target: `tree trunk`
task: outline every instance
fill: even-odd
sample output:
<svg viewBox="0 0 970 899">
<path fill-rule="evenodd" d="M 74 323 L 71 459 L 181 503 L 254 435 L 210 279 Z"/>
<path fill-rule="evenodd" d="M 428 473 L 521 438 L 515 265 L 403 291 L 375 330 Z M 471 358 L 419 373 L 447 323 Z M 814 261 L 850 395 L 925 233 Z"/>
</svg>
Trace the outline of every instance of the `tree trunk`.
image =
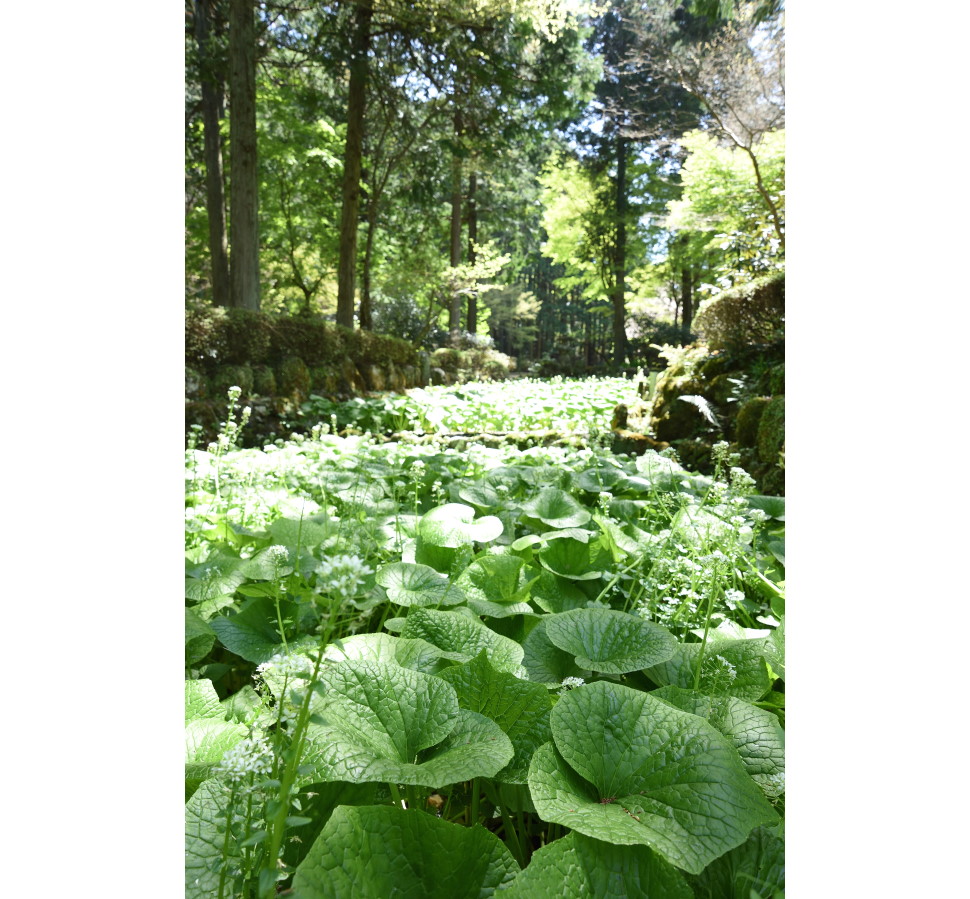
<svg viewBox="0 0 970 899">
<path fill-rule="evenodd" d="M 202 101 L 208 230 L 212 280 L 213 301 L 216 306 L 230 306 L 230 288 L 222 149 L 220 131 L 220 115 L 223 102 L 223 79 L 214 74 L 215 62 L 210 51 L 209 0 L 195 0 L 195 34 L 198 48 Z"/>
<path fill-rule="evenodd" d="M 371 271 L 371 265 L 373 253 L 374 238 L 377 226 L 377 208 L 375 198 L 371 196 L 367 210 L 367 231 L 364 254 L 361 291 L 358 320 L 361 329 L 372 330 Z"/>
<path fill-rule="evenodd" d="M 627 139 L 618 136 L 616 145 L 617 161 L 616 192 L 616 241 L 614 261 L 613 326 L 614 358 L 615 365 L 619 368 L 624 365 L 626 357 L 625 269 L 626 265 L 626 221 L 628 205 L 626 167 Z"/>
<path fill-rule="evenodd" d="M 453 269 L 461 264 L 461 201 L 462 187 L 461 183 L 462 167 L 460 156 L 455 151 L 452 162 L 451 208 L 450 231 L 450 264 Z M 461 295 L 453 288 L 449 313 L 449 330 L 453 342 L 457 340 L 460 330 Z M 454 130 L 456 143 L 460 140 L 461 130 L 461 113 L 456 111 L 454 117 Z"/>
<path fill-rule="evenodd" d="M 230 222 L 231 244 L 230 267 L 231 305 L 235 307 L 258 310 L 260 306 L 256 116 L 255 61 L 255 16 L 253 0 L 231 0 L 229 10 L 230 97 Z"/>
<path fill-rule="evenodd" d="M 681 300 L 682 316 L 681 320 L 682 326 L 685 336 L 689 333 L 692 321 L 693 309 L 692 310 L 693 277 L 692 272 L 689 266 L 685 266 L 681 272 Z"/>
<path fill-rule="evenodd" d="M 477 209 L 475 199 L 477 187 L 477 175 L 474 171 L 469 174 L 469 192 L 467 205 L 468 213 L 468 262 L 473 265 L 476 261 L 477 227 Z M 477 296 L 474 292 L 469 294 L 467 301 L 467 331 L 473 335 L 477 333 Z"/>
<path fill-rule="evenodd" d="M 336 322 L 352 330 L 354 322 L 357 242 L 364 116 L 366 101 L 366 89 L 373 9 L 373 0 L 360 0 L 356 8 L 354 33 L 351 50 L 348 98 L 347 129 L 344 158 L 342 210 L 339 243 L 338 288 Z"/>
</svg>

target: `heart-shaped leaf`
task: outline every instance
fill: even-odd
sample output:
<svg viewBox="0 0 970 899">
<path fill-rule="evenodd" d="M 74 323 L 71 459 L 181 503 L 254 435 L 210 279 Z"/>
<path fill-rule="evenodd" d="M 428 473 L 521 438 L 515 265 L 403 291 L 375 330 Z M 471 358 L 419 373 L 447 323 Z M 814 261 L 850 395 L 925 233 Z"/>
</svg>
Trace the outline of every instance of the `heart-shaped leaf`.
<svg viewBox="0 0 970 899">
<path fill-rule="evenodd" d="M 731 696 L 710 697 L 700 693 L 671 686 L 667 686 L 649 694 L 675 707 L 706 719 L 733 744 L 747 771 L 769 799 L 778 798 L 784 791 L 785 755 L 785 734 L 776 714 Z"/>
<path fill-rule="evenodd" d="M 186 608 L 185 613 L 185 666 L 189 667 L 204 658 L 215 644 L 216 635 L 211 626 L 192 610 Z"/>
<path fill-rule="evenodd" d="M 572 832 L 534 852 L 528 865 L 502 894 L 503 899 L 535 899 L 539 897 L 638 897 L 645 899 L 695 899 L 683 874 L 646 846 L 638 845 L 615 845 Z"/>
<path fill-rule="evenodd" d="M 611 843 L 648 845 L 678 867 L 696 874 L 718 856 L 741 843 L 756 825 L 773 823 L 778 818 L 761 791 L 746 772 L 733 747 L 711 725 L 696 716 L 677 710 L 641 691 L 602 681 L 574 689 L 560 698 L 551 716 L 553 740 L 536 751 L 529 772 L 530 791 L 540 817 Z"/>
<path fill-rule="evenodd" d="M 573 655 L 579 667 L 609 674 L 621 674 L 642 669 L 670 658 L 675 650 L 678 641 L 671 633 L 661 626 L 627 613 L 608 609 L 584 608 L 560 613 L 544 619 L 546 635 L 555 646 Z"/>
<path fill-rule="evenodd" d="M 489 664 L 485 651 L 464 665 L 451 667 L 440 674 L 441 678 L 456 688 L 460 707 L 482 714 L 495 721 L 510 738 L 515 753 L 512 760 L 496 777 L 507 783 L 526 783 L 529 763 L 536 748 L 551 739 L 549 720 L 552 704 L 548 691 L 542 686 L 523 681 L 510 674 L 498 671 Z"/>
<path fill-rule="evenodd" d="M 590 512 L 564 491 L 556 487 L 546 487 L 530 500 L 521 504 L 521 508 L 524 514 L 533 519 L 537 519 L 552 528 L 558 529 L 584 526 L 591 518 Z"/>
<path fill-rule="evenodd" d="M 520 557 L 507 554 L 489 554 L 472 561 L 455 582 L 467 599 L 469 607 L 477 614 L 494 617 L 507 617 L 517 614 L 529 614 L 533 611 L 527 602 L 531 581 L 523 582 L 521 573 L 525 563 Z"/>
<path fill-rule="evenodd" d="M 248 599 L 238 613 L 230 616 L 220 616 L 212 620 L 211 625 L 223 646 L 247 661 L 260 664 L 268 660 L 281 649 L 282 644 L 278 629 L 274 602 L 268 597 Z M 288 610 L 283 615 L 290 614 L 291 603 L 284 601 L 280 605 Z"/>
<path fill-rule="evenodd" d="M 294 892 L 305 899 L 344 899 L 348 897 L 399 897 L 403 899 L 486 899 L 512 880 L 519 869 L 510 852 L 498 838 L 479 825 L 467 828 L 418 811 L 385 806 L 341 807 L 336 809 L 294 875 Z"/>
<path fill-rule="evenodd" d="M 376 582 L 386 589 L 390 601 L 400 606 L 429 606 L 434 607 L 460 604 L 465 598 L 461 590 L 447 580 L 449 579 L 428 565 L 397 562 L 386 565 L 379 569 L 376 575 Z"/>
<path fill-rule="evenodd" d="M 712 862 L 700 875 L 693 879 L 694 899 L 750 899 L 754 896 L 767 897 L 782 895 L 785 884 L 785 848 L 783 840 L 776 836 L 773 828 L 761 827 L 755 829 L 744 843 Z"/>
<path fill-rule="evenodd" d="M 447 653 L 457 653 L 461 661 L 468 661 L 480 653 L 483 649 L 487 651 L 490 662 L 496 669 L 518 675 L 522 672 L 523 647 L 516 642 L 493 631 L 476 618 L 461 612 L 449 612 L 411 607 L 401 637 L 423 639 Z"/>
<path fill-rule="evenodd" d="M 436 787 L 480 776 L 492 777 L 513 758 L 512 744 L 496 723 L 476 713 L 460 709 L 455 689 L 441 679 L 398 666 L 368 662 L 344 662 L 325 667 L 316 688 L 321 697 L 314 704 L 314 715 L 306 736 L 310 745 L 306 762 L 314 767 L 314 777 L 321 780 L 339 780 L 355 783 L 380 781 Z"/>
<path fill-rule="evenodd" d="M 576 663 L 574 654 L 561 649 L 553 644 L 546 633 L 545 624 L 547 619 L 543 619 L 531 630 L 522 644 L 523 656 L 522 662 L 530 681 L 551 685 L 559 685 L 566 677 L 582 677 L 590 672 L 579 668 Z"/>
<path fill-rule="evenodd" d="M 759 700 L 770 688 L 771 683 L 765 660 L 766 638 L 736 640 L 728 639 L 709 642 L 704 651 L 697 690 L 710 696 L 729 695 L 751 702 Z M 701 643 L 678 644 L 673 655 L 666 661 L 646 669 L 646 674 L 656 683 L 690 689 L 695 688 L 695 677 L 702 648 Z"/>
</svg>

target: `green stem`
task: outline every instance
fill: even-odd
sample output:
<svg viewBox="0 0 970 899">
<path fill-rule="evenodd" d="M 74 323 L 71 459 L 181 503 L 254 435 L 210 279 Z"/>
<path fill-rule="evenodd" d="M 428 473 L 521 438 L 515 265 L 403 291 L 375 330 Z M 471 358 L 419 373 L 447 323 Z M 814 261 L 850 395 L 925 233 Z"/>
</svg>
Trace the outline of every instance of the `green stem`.
<svg viewBox="0 0 970 899">
<path fill-rule="evenodd" d="M 395 803 L 398 807 L 405 808 L 406 806 L 404 801 L 401 796 L 397 785 L 391 782 L 388 782 L 388 786 L 393 799 Z"/>
<path fill-rule="evenodd" d="M 289 806 L 290 793 L 295 783 L 297 777 L 310 715 L 310 703 L 314 687 L 317 681 L 324 654 L 325 642 L 321 641 L 313 672 L 307 684 L 300 710 L 279 792 L 279 803 L 269 824 L 269 844 L 265 870 L 270 871 L 275 878 L 277 861 L 285 830 Z M 275 879 L 261 889 L 262 899 L 272 899 L 275 894 Z"/>
<path fill-rule="evenodd" d="M 701 669 L 707 644 L 714 601 L 714 596 L 716 587 L 713 586 L 708 595 L 708 601 L 704 625 L 704 630 L 696 668 L 694 675 L 693 690 L 699 690 L 701 673 Z M 715 568 L 713 583 L 717 582 L 718 569 Z"/>
<path fill-rule="evenodd" d="M 480 808 L 480 789 L 478 779 L 474 778 L 471 782 L 471 796 L 470 819 L 469 826 L 473 826 L 479 822 Z"/>
</svg>

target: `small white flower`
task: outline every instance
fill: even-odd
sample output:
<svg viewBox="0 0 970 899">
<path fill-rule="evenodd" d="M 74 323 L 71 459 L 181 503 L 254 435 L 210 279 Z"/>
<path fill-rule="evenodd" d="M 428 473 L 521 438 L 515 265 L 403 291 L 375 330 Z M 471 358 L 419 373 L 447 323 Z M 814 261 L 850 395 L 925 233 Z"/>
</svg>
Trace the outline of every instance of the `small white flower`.
<svg viewBox="0 0 970 899">
<path fill-rule="evenodd" d="M 213 773 L 235 784 L 239 783 L 250 775 L 265 776 L 272 772 L 273 753 L 271 748 L 264 738 L 258 737 L 245 738 L 226 752 L 220 762 L 213 768 Z"/>
<path fill-rule="evenodd" d="M 583 678 L 570 676 L 563 679 L 559 691 L 559 695 L 565 694 L 569 689 L 583 685 L 585 682 Z"/>
</svg>

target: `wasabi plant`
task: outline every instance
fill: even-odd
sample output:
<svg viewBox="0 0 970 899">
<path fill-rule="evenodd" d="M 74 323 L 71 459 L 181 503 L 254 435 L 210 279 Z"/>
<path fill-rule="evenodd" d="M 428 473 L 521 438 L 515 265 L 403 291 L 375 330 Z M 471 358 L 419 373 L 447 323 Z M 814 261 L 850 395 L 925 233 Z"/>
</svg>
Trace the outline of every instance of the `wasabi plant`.
<svg viewBox="0 0 970 899">
<path fill-rule="evenodd" d="M 686 471 L 673 453 L 617 456 L 594 440 L 581 447 L 467 444 L 460 452 L 426 434 L 380 441 L 321 420 L 314 434 L 256 449 L 238 449 L 230 426 L 223 442 L 187 453 L 186 593 L 186 897 L 264 899 L 291 891 L 302 897 L 364 895 L 615 895 L 783 897 L 784 886 L 784 498 L 759 496 L 727 444 L 716 447 L 713 477 Z M 509 386 L 455 390 L 448 405 L 434 406 L 435 391 L 402 401 L 423 404 L 424 428 L 459 429 L 471 402 L 495 426 L 563 427 L 594 433 L 578 397 L 554 400 Z"/>
</svg>

